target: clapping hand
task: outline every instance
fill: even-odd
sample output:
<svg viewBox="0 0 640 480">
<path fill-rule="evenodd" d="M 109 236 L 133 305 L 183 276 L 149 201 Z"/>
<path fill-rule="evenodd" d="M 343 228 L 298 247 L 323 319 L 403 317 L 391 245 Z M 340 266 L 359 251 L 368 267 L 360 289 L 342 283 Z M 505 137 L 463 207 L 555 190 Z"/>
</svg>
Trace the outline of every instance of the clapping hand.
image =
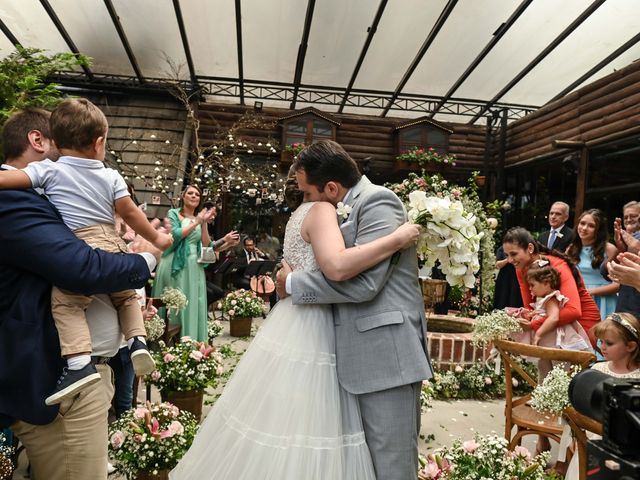
<svg viewBox="0 0 640 480">
<path fill-rule="evenodd" d="M 206 223 L 212 223 L 216 216 L 217 215 L 217 211 L 215 207 L 210 208 L 201 210 L 196 217 L 196 221 L 201 224 Z"/>
<path fill-rule="evenodd" d="M 159 249 L 150 242 L 146 240 L 140 235 L 136 235 L 133 241 L 129 246 L 129 250 L 133 253 L 141 253 L 145 252 L 153 254 L 158 261 L 163 251 Z M 167 229 L 163 227 L 160 227 L 161 222 L 157 219 L 155 219 L 150 222 L 152 226 L 158 230 L 159 234 L 163 234 L 166 235 Z"/>
<path fill-rule="evenodd" d="M 608 263 L 609 275 L 612 280 L 621 284 L 631 286 L 639 290 L 640 290 L 640 256 L 629 252 L 619 254 L 617 258 L 619 263 L 611 262 Z"/>
<path fill-rule="evenodd" d="M 230 232 L 226 234 L 223 238 L 225 244 L 231 247 L 238 245 L 240 241 L 240 236 L 237 231 L 230 231 Z"/>
</svg>

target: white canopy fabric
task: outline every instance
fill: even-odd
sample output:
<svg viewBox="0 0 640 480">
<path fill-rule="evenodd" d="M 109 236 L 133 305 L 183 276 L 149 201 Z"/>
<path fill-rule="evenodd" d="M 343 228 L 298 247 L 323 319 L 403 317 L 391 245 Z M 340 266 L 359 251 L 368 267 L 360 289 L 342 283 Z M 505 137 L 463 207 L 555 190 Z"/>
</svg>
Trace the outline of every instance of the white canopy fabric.
<svg viewBox="0 0 640 480">
<path fill-rule="evenodd" d="M 500 105 L 540 107 L 640 32 L 640 1 L 636 0 L 447 0 L 11 0 L 1 0 L 0 17 L 6 34 L 0 36 L 0 57 L 14 50 L 7 31 L 23 46 L 42 48 L 52 53 L 71 50 L 45 7 L 49 6 L 79 51 L 93 58 L 94 82 L 130 77 L 139 80 L 108 8 L 113 8 L 144 80 L 176 78 L 168 63 L 180 66 L 180 79 L 191 79 L 187 58 L 188 50 L 198 84 L 212 87 L 206 90 L 208 100 L 239 103 L 241 93 L 249 106 L 258 99 L 266 106 L 303 108 L 312 105 L 329 112 L 337 112 L 378 12 L 382 14 L 352 88 L 352 94 L 342 111 L 348 113 L 418 117 L 431 112 L 437 103 L 424 103 L 425 96 L 444 97 L 508 18 L 525 3 L 527 7 L 481 62 L 452 94 L 452 100 L 462 99 L 461 104 L 479 105 L 494 99 Z M 589 7 L 598 7 L 511 88 L 499 97 L 495 97 Z M 635 43 L 583 82 L 589 83 L 640 58 L 640 42 Z M 433 119 L 466 123 L 472 119 L 468 111 L 442 108 Z M 410 75 L 406 73 L 442 14 L 446 19 Z M 237 17 L 238 6 L 241 11 L 242 76 L 239 67 Z M 387 113 L 384 108 L 406 75 L 406 82 L 399 91 L 395 104 Z M 296 88 L 296 64 L 301 71 L 296 104 L 292 104 Z M 178 11 L 181 15 L 188 45 L 181 40 Z M 305 36 L 305 18 L 309 26 L 306 50 L 301 44 Z M 234 88 L 219 89 L 220 82 Z M 418 102 L 403 102 L 414 97 Z"/>
</svg>

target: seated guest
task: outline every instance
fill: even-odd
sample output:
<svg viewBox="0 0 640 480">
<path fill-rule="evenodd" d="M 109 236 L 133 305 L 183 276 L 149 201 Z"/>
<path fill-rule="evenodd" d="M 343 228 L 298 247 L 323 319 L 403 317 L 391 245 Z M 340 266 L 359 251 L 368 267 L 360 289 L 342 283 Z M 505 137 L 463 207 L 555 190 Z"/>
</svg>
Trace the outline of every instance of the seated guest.
<svg viewBox="0 0 640 480">
<path fill-rule="evenodd" d="M 243 242 L 243 249 L 238 254 L 236 260 L 238 264 L 238 268 L 234 276 L 233 284 L 238 288 L 242 288 L 247 290 L 251 290 L 250 283 L 250 276 L 246 275 L 245 272 L 246 267 L 250 262 L 258 260 L 267 260 L 269 257 L 255 246 L 255 240 L 251 237 L 247 236 Z"/>
</svg>

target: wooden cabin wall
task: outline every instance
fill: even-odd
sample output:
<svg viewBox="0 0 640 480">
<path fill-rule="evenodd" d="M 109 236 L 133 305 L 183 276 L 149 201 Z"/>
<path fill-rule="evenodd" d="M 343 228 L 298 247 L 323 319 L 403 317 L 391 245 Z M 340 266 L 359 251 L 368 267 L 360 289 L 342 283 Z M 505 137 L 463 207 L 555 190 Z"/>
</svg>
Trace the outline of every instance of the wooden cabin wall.
<svg viewBox="0 0 640 480">
<path fill-rule="evenodd" d="M 560 99 L 546 105 L 523 118 L 510 124 L 507 129 L 506 166 L 511 166 L 555 155 L 560 155 L 565 151 L 552 147 L 552 140 L 563 140 L 584 141 L 587 147 L 592 147 L 632 135 L 640 133 L 640 61 L 636 61 L 628 66 L 583 87 Z"/>
<path fill-rule="evenodd" d="M 149 97 L 126 95 L 112 95 L 91 94 L 86 96 L 104 112 L 109 124 L 108 141 L 108 151 L 113 151 L 122 159 L 124 164 L 138 167 L 131 173 L 124 171 L 134 186 L 137 200 L 141 203 L 147 203 L 147 217 L 152 218 L 163 218 L 167 210 L 172 206 L 170 197 L 177 195 L 182 189 L 182 174 L 178 172 L 180 164 L 186 125 L 186 113 L 181 104 L 171 98 Z M 151 179 L 160 173 L 168 175 L 166 183 L 172 188 L 167 194 L 163 194 L 150 188 Z M 156 170 L 158 160 L 162 163 L 164 168 L 169 168 L 168 172 L 160 172 Z M 135 173 L 148 177 L 145 179 L 134 179 Z M 158 196 L 161 203 L 153 203 Z M 177 179 L 178 186 L 172 185 Z"/>
<path fill-rule="evenodd" d="M 399 174 L 394 171 L 395 155 L 395 126 L 410 121 L 405 118 L 383 118 L 371 116 L 328 113 L 342 124 L 337 128 L 336 139 L 356 161 L 361 161 L 369 157 L 369 176 L 379 182 L 397 179 Z M 483 126 L 455 124 L 440 122 L 455 132 L 451 134 L 449 153 L 456 155 L 458 159 L 457 166 L 446 173 L 447 177 L 466 179 L 472 170 L 481 170 L 484 159 L 485 130 Z M 198 110 L 200 125 L 199 137 L 201 146 L 210 145 L 238 121 L 243 114 L 254 108 L 225 104 L 201 103 Z M 273 121 L 272 128 L 242 130 L 237 133 L 243 138 L 265 143 L 271 140 L 282 141 L 282 132 L 278 119 L 291 114 L 291 110 L 264 107 L 262 113 L 265 121 Z M 279 154 L 274 154 L 274 158 L 279 158 Z M 400 177 L 407 176 L 405 171 Z"/>
</svg>

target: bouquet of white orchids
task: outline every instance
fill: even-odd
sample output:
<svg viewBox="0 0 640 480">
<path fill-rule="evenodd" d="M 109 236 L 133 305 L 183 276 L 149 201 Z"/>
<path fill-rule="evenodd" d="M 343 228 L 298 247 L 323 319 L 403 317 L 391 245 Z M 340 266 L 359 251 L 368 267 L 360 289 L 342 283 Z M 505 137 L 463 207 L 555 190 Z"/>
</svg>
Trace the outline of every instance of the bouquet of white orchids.
<svg viewBox="0 0 640 480">
<path fill-rule="evenodd" d="M 480 268 L 478 254 L 480 247 L 480 239 L 484 236 L 484 232 L 478 232 L 475 227 L 476 217 L 471 213 L 465 212 L 462 202 L 443 196 L 427 196 L 426 192 L 418 190 L 409 193 L 409 220 L 424 227 L 417 244 L 417 252 L 427 267 L 433 267 L 437 259 L 440 264 L 440 269 L 446 276 L 447 281 L 451 286 L 462 285 L 472 289 L 475 285 L 475 274 Z"/>
</svg>

